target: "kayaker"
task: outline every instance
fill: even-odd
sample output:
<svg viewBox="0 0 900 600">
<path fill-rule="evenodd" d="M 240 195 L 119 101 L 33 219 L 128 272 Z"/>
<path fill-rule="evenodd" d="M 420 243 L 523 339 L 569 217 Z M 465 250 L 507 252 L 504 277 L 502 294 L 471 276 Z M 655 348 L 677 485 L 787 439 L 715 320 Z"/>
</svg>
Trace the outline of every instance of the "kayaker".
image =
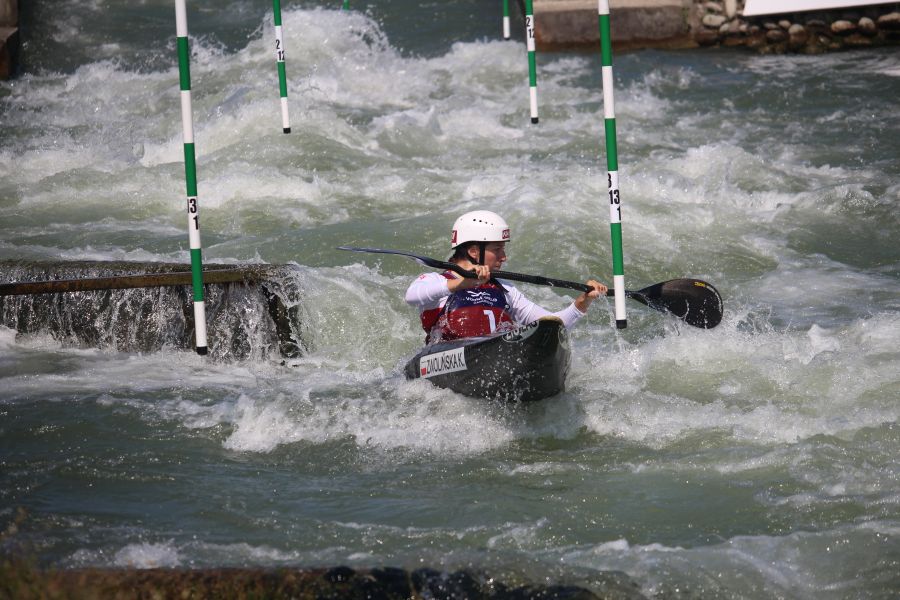
<svg viewBox="0 0 900 600">
<path fill-rule="evenodd" d="M 491 272 L 499 270 L 507 259 L 505 248 L 510 239 L 510 228 L 503 218 L 490 211 L 479 210 L 466 213 L 458 218 L 454 224 L 451 236 L 451 247 L 455 252 L 448 260 L 466 269 L 475 271 L 479 278 L 464 278 L 452 271 L 423 273 L 408 288 L 405 298 L 407 303 L 419 309 L 422 326 L 426 332 L 428 344 L 438 341 L 485 335 L 497 331 L 503 331 L 535 321 L 544 316 L 559 317 L 567 328 L 572 326 L 583 316 L 594 299 L 607 293 L 607 287 L 598 281 L 589 280 L 585 283 L 594 289 L 579 296 L 566 308 L 557 312 L 551 312 L 529 300 L 508 281 L 498 281 L 491 276 Z"/>
</svg>

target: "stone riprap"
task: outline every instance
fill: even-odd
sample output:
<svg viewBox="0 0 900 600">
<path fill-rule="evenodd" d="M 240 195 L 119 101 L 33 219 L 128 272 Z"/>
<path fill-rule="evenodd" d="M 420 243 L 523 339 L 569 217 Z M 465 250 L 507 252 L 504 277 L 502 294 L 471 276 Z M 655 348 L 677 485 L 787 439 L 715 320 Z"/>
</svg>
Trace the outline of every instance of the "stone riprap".
<svg viewBox="0 0 900 600">
<path fill-rule="evenodd" d="M 93 600 L 99 598 L 189 598 L 194 599 L 253 598 L 307 600 L 328 599 L 363 600 L 367 599 L 404 600 L 413 598 L 491 600 L 553 599 L 558 600 L 644 600 L 637 585 L 623 572 L 600 573 L 592 582 L 596 591 L 575 585 L 547 583 L 502 582 L 484 573 L 465 571 L 446 572 L 427 568 L 412 570 L 387 567 L 367 569 L 354 569 L 342 566 L 330 568 L 252 568 L 173 569 L 95 568 L 64 570 L 42 570 L 21 560 L 0 557 L 0 598 L 14 598 L 18 600 L 40 600 L 58 598 L 73 600 Z"/>
<path fill-rule="evenodd" d="M 717 46 L 732 47 L 741 46 L 765 53 L 799 52 L 812 54 L 843 49 L 900 44 L 900 15 L 892 4 L 777 15 L 743 17 L 744 0 L 610 0 L 612 44 L 618 49 L 657 48 L 687 48 Z M 536 42 L 540 51 L 596 46 L 600 43 L 596 0 L 534 0 Z"/>
<path fill-rule="evenodd" d="M 694 36 L 700 46 L 741 46 L 751 48 L 763 53 L 799 53 L 814 54 L 844 49 L 894 45 L 900 43 L 900 12 L 890 10 L 895 5 L 881 5 L 848 9 L 840 9 L 750 17 L 744 18 L 741 12 L 744 3 L 739 2 L 734 13 L 729 14 L 725 4 L 713 1 L 705 1 L 694 6 L 695 17 L 701 24 L 700 28 L 695 29 Z"/>
</svg>

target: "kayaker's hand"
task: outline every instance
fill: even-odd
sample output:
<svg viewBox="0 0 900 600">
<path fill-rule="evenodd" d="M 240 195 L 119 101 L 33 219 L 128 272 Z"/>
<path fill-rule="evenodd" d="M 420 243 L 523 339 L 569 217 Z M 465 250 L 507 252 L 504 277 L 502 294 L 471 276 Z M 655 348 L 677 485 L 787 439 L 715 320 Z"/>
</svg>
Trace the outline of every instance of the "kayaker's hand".
<svg viewBox="0 0 900 600">
<path fill-rule="evenodd" d="M 605 296 L 608 290 L 607 286 L 595 280 L 588 280 L 585 284 L 595 289 L 589 292 L 586 292 L 576 298 L 575 302 L 576 308 L 582 312 L 586 312 L 593 300 L 601 296 Z"/>
<path fill-rule="evenodd" d="M 448 287 L 451 292 L 464 289 L 471 289 L 487 283 L 490 279 L 491 275 L 490 268 L 485 265 L 475 265 L 473 269 L 479 277 L 476 278 L 460 278 L 448 281 Z"/>
</svg>

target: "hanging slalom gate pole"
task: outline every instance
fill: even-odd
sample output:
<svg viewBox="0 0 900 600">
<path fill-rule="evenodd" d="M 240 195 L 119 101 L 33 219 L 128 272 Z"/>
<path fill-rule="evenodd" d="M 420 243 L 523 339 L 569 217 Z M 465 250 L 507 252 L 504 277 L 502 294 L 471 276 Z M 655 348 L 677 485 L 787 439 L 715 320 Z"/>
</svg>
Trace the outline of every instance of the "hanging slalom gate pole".
<svg viewBox="0 0 900 600">
<path fill-rule="evenodd" d="M 526 14 L 525 18 L 526 30 L 526 38 L 529 66 L 530 104 L 531 123 L 538 123 L 537 91 L 536 78 L 536 68 L 534 26 L 533 5 L 533 0 L 525 0 Z"/>
<path fill-rule="evenodd" d="M 287 134 L 291 132 L 288 109 L 286 72 L 285 63 L 285 55 L 282 31 L 282 24 L 280 0 L 273 0 L 274 25 L 276 38 L 275 53 L 278 73 L 282 119 L 283 133 Z"/>
<path fill-rule="evenodd" d="M 615 315 L 617 328 L 621 329 L 626 328 L 624 268 L 621 221 L 621 202 L 619 189 L 613 83 L 612 58 L 612 49 L 610 29 L 609 0 L 598 0 L 599 27 L 600 31 L 604 117 L 608 176 L 608 192 L 610 208 L 610 224 L 613 261 L 613 281 L 615 293 Z"/>
<path fill-rule="evenodd" d="M 343 3 L 342 10 L 349 10 L 349 0 L 343 0 Z"/>
<path fill-rule="evenodd" d="M 201 355 L 207 354 L 207 333 L 203 281 L 201 247 L 199 227 L 199 210 L 197 200 L 197 181 L 192 116 L 187 17 L 185 0 L 175 0 L 178 59 L 179 65 L 181 109 L 182 116 L 189 240 L 191 263 L 195 326 L 195 342 L 196 352 Z"/>
<path fill-rule="evenodd" d="M 509 40 L 511 35 L 510 23 L 509 4 L 509 0 L 503 0 L 503 40 Z"/>
</svg>

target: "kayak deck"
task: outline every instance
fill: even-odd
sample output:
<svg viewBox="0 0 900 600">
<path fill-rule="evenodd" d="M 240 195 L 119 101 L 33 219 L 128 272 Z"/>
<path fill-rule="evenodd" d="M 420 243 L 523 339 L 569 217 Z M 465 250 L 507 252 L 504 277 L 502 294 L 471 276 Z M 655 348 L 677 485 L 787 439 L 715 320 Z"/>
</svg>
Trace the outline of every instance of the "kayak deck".
<svg viewBox="0 0 900 600">
<path fill-rule="evenodd" d="M 567 332 L 560 319 L 553 317 L 547 317 L 507 332 L 484 337 L 468 338 L 427 345 L 406 364 L 405 371 L 407 379 L 426 378 L 438 387 L 446 388 L 471 397 L 528 402 L 550 397 L 564 391 L 566 378 L 570 364 L 570 350 Z"/>
</svg>

